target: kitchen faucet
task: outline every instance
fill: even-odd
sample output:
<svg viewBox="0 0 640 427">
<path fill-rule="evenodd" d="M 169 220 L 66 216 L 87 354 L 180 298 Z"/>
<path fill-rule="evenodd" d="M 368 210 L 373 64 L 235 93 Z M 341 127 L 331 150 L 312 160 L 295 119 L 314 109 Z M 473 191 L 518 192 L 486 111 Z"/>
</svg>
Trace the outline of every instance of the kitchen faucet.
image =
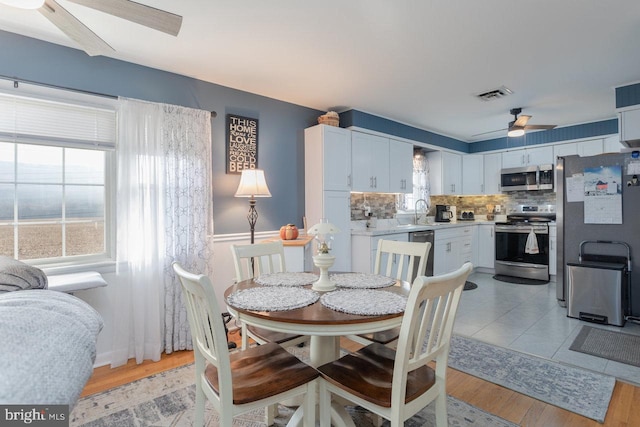
<svg viewBox="0 0 640 427">
<path fill-rule="evenodd" d="M 423 202 L 425 209 L 425 217 L 427 213 L 429 208 L 427 201 L 424 199 L 419 199 L 415 201 L 414 209 L 415 213 L 414 214 L 415 218 L 414 219 L 414 224 L 418 225 L 418 204 L 421 202 Z"/>
</svg>

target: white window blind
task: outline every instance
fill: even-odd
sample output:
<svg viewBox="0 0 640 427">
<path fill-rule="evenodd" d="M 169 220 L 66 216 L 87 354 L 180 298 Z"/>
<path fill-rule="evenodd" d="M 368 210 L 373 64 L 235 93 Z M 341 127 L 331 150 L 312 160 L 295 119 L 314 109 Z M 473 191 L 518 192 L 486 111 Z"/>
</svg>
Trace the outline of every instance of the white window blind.
<svg viewBox="0 0 640 427">
<path fill-rule="evenodd" d="M 44 145 L 50 145 L 77 148 L 91 148 L 103 150 L 110 150 L 115 149 L 116 141 L 116 114 L 114 110 L 90 106 L 78 105 L 56 101 L 24 97 L 0 93 L 0 139 L 11 142 Z"/>
</svg>

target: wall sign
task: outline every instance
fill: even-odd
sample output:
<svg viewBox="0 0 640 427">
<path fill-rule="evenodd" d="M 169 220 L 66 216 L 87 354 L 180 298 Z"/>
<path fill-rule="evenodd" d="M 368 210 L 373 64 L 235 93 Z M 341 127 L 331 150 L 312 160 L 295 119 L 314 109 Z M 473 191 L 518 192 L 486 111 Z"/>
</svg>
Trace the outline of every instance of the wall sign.
<svg viewBox="0 0 640 427">
<path fill-rule="evenodd" d="M 258 120 L 256 119 L 229 114 L 226 115 L 226 127 L 227 131 L 226 144 L 226 174 L 241 174 L 243 169 L 256 169 L 258 166 Z"/>
</svg>

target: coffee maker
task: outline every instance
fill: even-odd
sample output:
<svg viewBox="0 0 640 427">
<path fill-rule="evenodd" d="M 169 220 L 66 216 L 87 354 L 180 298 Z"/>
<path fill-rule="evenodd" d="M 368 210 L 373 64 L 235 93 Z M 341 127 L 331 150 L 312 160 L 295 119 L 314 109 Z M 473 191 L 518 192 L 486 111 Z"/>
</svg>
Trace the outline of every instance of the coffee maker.
<svg viewBox="0 0 640 427">
<path fill-rule="evenodd" d="M 436 205 L 436 210 L 435 221 L 438 222 L 450 222 L 453 215 L 450 209 L 450 205 Z"/>
</svg>

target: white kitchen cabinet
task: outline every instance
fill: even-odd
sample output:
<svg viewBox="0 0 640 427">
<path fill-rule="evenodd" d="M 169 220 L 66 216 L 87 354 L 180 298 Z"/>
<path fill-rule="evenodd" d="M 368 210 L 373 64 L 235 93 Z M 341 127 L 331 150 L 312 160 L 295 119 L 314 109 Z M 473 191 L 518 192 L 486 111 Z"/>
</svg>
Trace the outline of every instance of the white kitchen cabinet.
<svg viewBox="0 0 640 427">
<path fill-rule="evenodd" d="M 389 139 L 375 135 L 358 132 L 352 132 L 351 137 L 351 151 L 352 171 L 353 179 L 352 190 L 360 192 L 389 192 Z"/>
<path fill-rule="evenodd" d="M 546 146 L 544 147 L 536 147 L 512 150 L 502 153 L 502 168 L 512 168 L 516 167 L 549 164 L 554 164 L 554 154 L 552 146 Z"/>
<path fill-rule="evenodd" d="M 474 246 L 477 256 L 474 264 L 478 267 L 494 269 L 495 253 L 495 239 L 494 224 L 478 224 L 476 243 Z"/>
<path fill-rule="evenodd" d="M 341 232 L 334 236 L 331 252 L 336 258 L 332 271 L 351 271 L 351 216 L 350 197 L 351 139 L 349 130 L 325 125 L 318 125 L 313 127 L 305 129 L 305 215 L 309 226 L 316 224 L 323 218 L 336 225 Z"/>
<path fill-rule="evenodd" d="M 616 153 L 620 152 L 623 146 L 620 142 L 620 138 L 617 134 L 608 137 L 603 140 L 603 153 Z"/>
<path fill-rule="evenodd" d="M 549 274 L 555 277 L 557 270 L 557 228 L 555 224 L 549 225 Z"/>
<path fill-rule="evenodd" d="M 465 195 L 476 195 L 483 194 L 484 180 L 484 156 L 481 154 L 470 154 L 462 156 L 462 193 Z"/>
<path fill-rule="evenodd" d="M 474 226 L 466 226 L 464 227 L 456 227 L 436 230 L 434 238 L 434 275 L 439 275 L 454 271 L 466 262 L 473 262 L 473 236 Z"/>
<path fill-rule="evenodd" d="M 389 192 L 394 193 L 413 193 L 413 144 L 408 143 L 401 141 L 390 139 L 389 142 Z"/>
<path fill-rule="evenodd" d="M 429 171 L 431 195 L 458 195 L 462 194 L 462 156 L 458 154 L 442 151 L 435 151 L 426 153 L 426 158 L 429 165 Z"/>
<path fill-rule="evenodd" d="M 501 180 L 500 174 L 502 166 L 502 153 L 494 153 L 492 154 L 487 154 L 483 155 L 484 159 L 484 163 L 483 167 L 484 171 L 483 178 L 483 194 L 500 194 L 501 190 L 500 188 Z"/>
<path fill-rule="evenodd" d="M 372 273 L 375 265 L 375 260 L 377 252 L 378 240 L 390 240 L 406 242 L 408 241 L 408 233 L 398 233 L 375 236 L 370 236 L 356 235 L 352 236 L 352 272 L 368 273 Z M 387 262 L 383 258 L 382 263 Z"/>
<path fill-rule="evenodd" d="M 462 155 L 462 188 L 464 196 L 465 195 L 500 194 L 500 172 L 502 165 L 502 153 L 486 154 L 486 155 L 478 154 Z"/>
<path fill-rule="evenodd" d="M 640 108 L 630 108 L 619 112 L 619 118 L 618 122 L 620 141 L 628 141 L 640 139 Z"/>
<path fill-rule="evenodd" d="M 305 130 L 305 171 L 311 171 L 318 174 L 307 177 L 306 182 L 311 178 L 314 188 L 322 188 L 322 190 L 351 191 L 351 132 L 346 129 L 325 125 L 316 125 Z M 316 179 L 323 182 L 315 184 Z"/>
</svg>

